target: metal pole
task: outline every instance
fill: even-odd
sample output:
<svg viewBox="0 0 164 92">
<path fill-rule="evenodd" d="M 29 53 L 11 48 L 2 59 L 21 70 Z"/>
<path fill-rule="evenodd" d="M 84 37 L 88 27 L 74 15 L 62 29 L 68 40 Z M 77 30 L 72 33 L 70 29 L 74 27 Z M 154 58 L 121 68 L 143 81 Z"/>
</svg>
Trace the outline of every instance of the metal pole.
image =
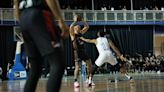
<svg viewBox="0 0 164 92">
<path fill-rule="evenodd" d="M 104 24 L 104 32 L 106 32 L 106 28 Z"/>
<path fill-rule="evenodd" d="M 4 24 L 2 23 L 3 17 L 3 16 L 2 12 L 3 14 L 2 10 L 4 9 L 0 8 L 0 17 L 1 23 L 0 24 Z"/>
<path fill-rule="evenodd" d="M 133 10 L 133 0 L 131 0 L 131 10 Z"/>
<path fill-rule="evenodd" d="M 156 37 L 155 30 L 155 26 L 153 24 L 153 54 L 157 54 L 155 52 L 156 49 L 154 48 L 156 47 L 155 42 L 155 35 Z"/>
<path fill-rule="evenodd" d="M 94 10 L 94 0 L 92 0 L 92 10 Z"/>
</svg>

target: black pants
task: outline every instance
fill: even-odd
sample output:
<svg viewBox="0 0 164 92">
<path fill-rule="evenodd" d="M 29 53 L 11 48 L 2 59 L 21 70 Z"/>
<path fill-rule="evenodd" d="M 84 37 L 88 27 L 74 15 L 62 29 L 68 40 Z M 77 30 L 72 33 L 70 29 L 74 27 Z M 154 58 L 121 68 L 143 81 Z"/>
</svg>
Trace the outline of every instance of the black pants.
<svg viewBox="0 0 164 92">
<path fill-rule="evenodd" d="M 62 47 L 61 49 L 62 44 L 60 42 L 60 37 L 58 31 L 59 31 L 56 27 L 51 12 L 47 11 L 49 10 L 44 10 L 37 8 L 28 8 L 30 9 L 26 9 L 21 12 L 20 24 L 23 35 L 24 40 L 24 44 L 26 51 L 26 53 L 29 58 L 30 66 L 31 66 L 30 69 L 29 75 L 25 85 L 24 92 L 35 92 L 38 80 L 40 77 L 42 72 L 42 68 L 43 60 L 47 60 L 44 62 L 49 62 L 50 66 L 50 74 L 47 85 L 47 92 L 59 92 L 60 87 L 61 83 L 62 76 L 64 72 L 65 65 L 64 64 L 64 57 L 62 51 Z M 56 47 L 52 46 L 52 41 L 55 45 L 56 43 L 61 44 Z"/>
<path fill-rule="evenodd" d="M 43 57 L 45 59 L 49 62 L 50 66 L 50 74 L 47 85 L 47 92 L 59 92 L 60 88 L 61 81 L 64 71 L 64 65 L 65 67 L 64 61 L 62 57 L 63 57 L 61 50 L 58 48 L 57 48 L 54 53 L 49 54 Z M 35 92 L 35 91 L 37 84 L 39 78 L 40 78 L 42 71 L 42 66 L 43 62 L 41 57 L 39 55 L 38 57 L 32 58 L 29 57 L 29 61 L 31 66 L 28 78 L 26 82 L 25 89 L 24 87 L 24 92 Z"/>
</svg>

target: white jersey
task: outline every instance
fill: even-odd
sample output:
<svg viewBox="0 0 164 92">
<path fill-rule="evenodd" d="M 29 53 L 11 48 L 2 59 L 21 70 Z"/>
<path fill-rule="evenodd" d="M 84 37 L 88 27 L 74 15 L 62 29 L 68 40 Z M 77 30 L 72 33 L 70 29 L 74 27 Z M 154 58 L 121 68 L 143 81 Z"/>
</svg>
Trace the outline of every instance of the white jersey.
<svg viewBox="0 0 164 92">
<path fill-rule="evenodd" d="M 118 63 L 115 57 L 113 56 L 109 46 L 109 43 L 106 37 L 99 37 L 95 40 L 97 41 L 96 46 L 99 53 L 99 55 L 96 61 L 95 62 L 96 65 L 100 67 L 101 66 L 105 63 L 110 63 L 112 65 L 116 65 Z"/>
<path fill-rule="evenodd" d="M 105 51 L 111 51 L 109 45 L 109 43 L 106 37 L 98 37 L 96 40 L 97 43 L 96 44 L 97 49 L 99 53 L 103 53 Z"/>
</svg>

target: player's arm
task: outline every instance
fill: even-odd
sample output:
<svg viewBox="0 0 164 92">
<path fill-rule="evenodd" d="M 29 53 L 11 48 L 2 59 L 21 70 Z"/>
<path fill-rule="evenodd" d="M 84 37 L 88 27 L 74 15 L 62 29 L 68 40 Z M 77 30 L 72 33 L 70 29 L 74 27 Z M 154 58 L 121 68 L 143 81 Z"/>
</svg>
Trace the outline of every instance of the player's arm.
<svg viewBox="0 0 164 92">
<path fill-rule="evenodd" d="M 73 19 L 73 21 L 71 25 L 70 26 L 69 30 L 71 38 L 72 42 L 73 41 L 75 36 L 74 31 L 74 26 L 77 24 L 78 20 L 77 15 L 75 15 Z"/>
<path fill-rule="evenodd" d="M 69 32 L 68 34 L 69 31 L 66 31 L 69 29 L 66 25 L 62 17 L 61 12 L 59 5 L 59 4 L 58 0 L 46 0 L 46 2 L 54 16 L 58 21 L 59 23 L 59 25 L 62 31 L 62 34 L 69 35 Z"/>
<path fill-rule="evenodd" d="M 60 11 L 62 11 L 60 9 L 58 0 L 44 0 L 48 3 L 47 4 L 55 17 L 57 19 L 60 21 L 64 22 L 64 20 L 63 19 Z"/>
<path fill-rule="evenodd" d="M 75 20 L 70 26 L 69 30 L 70 30 L 72 33 L 74 29 L 74 25 L 75 26 L 77 22 Z"/>
<path fill-rule="evenodd" d="M 19 0 L 12 0 L 14 1 L 13 4 L 14 2 L 14 6 L 15 12 L 16 20 L 19 21 L 20 17 L 19 4 Z"/>
<path fill-rule="evenodd" d="M 81 34 L 83 34 L 87 32 L 89 28 L 89 26 L 87 22 L 85 21 L 81 21 L 84 23 L 84 27 L 81 31 Z"/>
<path fill-rule="evenodd" d="M 80 39 L 88 43 L 92 43 L 96 44 L 96 39 L 87 39 L 83 37 L 80 37 Z"/>
<path fill-rule="evenodd" d="M 127 59 L 123 57 L 123 56 L 120 52 L 119 50 L 114 44 L 111 40 L 109 40 L 109 44 L 110 46 L 119 57 L 122 61 L 127 61 Z"/>
<path fill-rule="evenodd" d="M 76 25 L 77 21 L 73 20 L 75 21 L 70 25 L 69 31 L 72 42 L 74 39 L 75 34 L 74 33 L 74 26 Z"/>
</svg>

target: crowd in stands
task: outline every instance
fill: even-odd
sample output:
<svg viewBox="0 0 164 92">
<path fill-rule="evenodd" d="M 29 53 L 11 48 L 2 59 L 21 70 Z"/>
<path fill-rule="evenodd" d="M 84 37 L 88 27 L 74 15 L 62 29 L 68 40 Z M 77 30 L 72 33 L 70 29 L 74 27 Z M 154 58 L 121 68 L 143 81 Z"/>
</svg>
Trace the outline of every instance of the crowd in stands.
<svg viewBox="0 0 164 92">
<path fill-rule="evenodd" d="M 62 9 L 71 10 L 92 10 L 94 7 L 94 10 L 103 10 L 101 11 L 108 10 L 112 10 L 110 11 L 117 10 L 131 10 L 131 4 L 130 0 L 126 1 L 128 0 L 93 0 L 93 3 L 92 0 L 70 0 L 72 1 L 68 0 L 60 0 L 61 7 Z M 135 10 L 163 10 L 164 12 L 164 5 L 159 5 L 160 2 L 155 1 L 150 3 L 151 4 L 150 6 L 148 2 L 147 4 L 145 0 L 145 5 L 143 4 L 144 5 L 140 5 L 134 4 L 136 2 L 133 2 L 133 8 Z M 95 3 L 94 4 L 94 5 L 91 4 Z"/>
<path fill-rule="evenodd" d="M 164 57 L 160 56 L 151 55 L 150 52 L 147 56 L 143 56 L 140 54 L 137 56 L 132 57 L 128 55 L 126 55 L 127 58 L 131 64 L 127 64 L 128 68 L 128 70 L 127 68 L 128 72 L 134 73 L 138 72 L 136 73 L 143 73 L 150 72 L 148 73 L 155 72 L 157 73 L 164 72 Z M 105 71 L 108 71 L 113 73 L 114 72 L 120 71 L 116 68 L 118 67 L 112 67 L 109 65 L 107 66 L 110 66 L 106 68 Z"/>
<path fill-rule="evenodd" d="M 141 55 L 141 56 L 135 58 L 133 57 L 129 57 L 129 59 L 132 63 L 132 66 L 131 64 L 130 69 L 134 70 L 132 71 L 135 72 L 135 71 L 142 72 L 147 72 L 145 71 L 149 72 L 154 71 L 158 72 L 159 71 L 163 71 L 164 67 L 164 61 L 163 57 L 157 56 L 157 57 L 154 55 L 148 54 L 148 56 L 145 56 L 145 57 Z"/>
</svg>

